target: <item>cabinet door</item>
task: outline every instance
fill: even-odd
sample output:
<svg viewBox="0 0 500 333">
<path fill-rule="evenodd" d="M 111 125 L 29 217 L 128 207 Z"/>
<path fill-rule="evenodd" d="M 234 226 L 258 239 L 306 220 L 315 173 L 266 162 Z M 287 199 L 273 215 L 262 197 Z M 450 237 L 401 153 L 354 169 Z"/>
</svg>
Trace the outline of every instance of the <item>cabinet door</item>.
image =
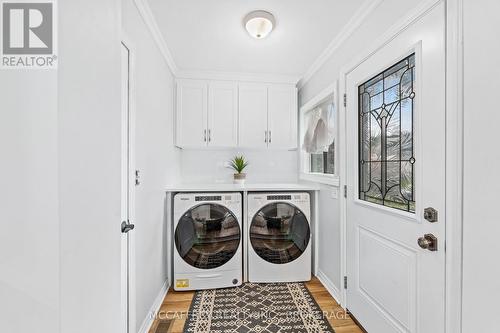
<svg viewBox="0 0 500 333">
<path fill-rule="evenodd" d="M 207 82 L 196 80 L 178 80 L 177 85 L 176 133 L 176 144 L 180 147 L 202 147 L 207 145 Z"/>
<path fill-rule="evenodd" d="M 270 148 L 280 148 L 293 149 L 297 147 L 297 120 L 298 116 L 297 103 L 297 91 L 295 87 L 286 85 L 270 85 L 268 89 L 268 140 Z"/>
<path fill-rule="evenodd" d="M 212 147 L 236 147 L 238 142 L 238 91 L 236 83 L 226 82 L 210 82 L 209 86 L 208 123 L 208 145 Z"/>
<path fill-rule="evenodd" d="M 239 84 L 239 144 L 241 147 L 258 148 L 267 148 L 267 89 L 266 85 L 260 84 Z"/>
</svg>

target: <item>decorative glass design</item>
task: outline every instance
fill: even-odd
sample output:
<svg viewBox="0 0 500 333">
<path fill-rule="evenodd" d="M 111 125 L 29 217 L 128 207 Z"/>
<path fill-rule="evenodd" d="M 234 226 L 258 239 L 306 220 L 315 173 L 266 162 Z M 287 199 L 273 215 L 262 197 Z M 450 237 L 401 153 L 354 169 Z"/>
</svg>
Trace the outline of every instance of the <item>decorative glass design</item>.
<svg viewBox="0 0 500 333">
<path fill-rule="evenodd" d="M 414 112 L 415 54 L 412 54 L 359 86 L 359 199 L 370 202 L 414 213 L 415 209 L 414 186 L 414 175 L 416 158 L 414 152 L 414 131 L 413 124 Z"/>
<path fill-rule="evenodd" d="M 260 257 L 268 262 L 276 264 L 285 264 L 291 262 L 299 257 L 306 250 L 310 237 L 309 223 L 303 213 L 296 207 L 290 204 L 282 202 L 275 202 L 265 206 L 253 217 L 250 227 L 250 241 L 253 248 Z"/>
<path fill-rule="evenodd" d="M 241 237 L 239 224 L 235 216 L 228 209 L 221 205 L 215 204 L 202 204 L 187 211 L 180 219 L 175 231 L 175 245 L 178 252 L 185 262 L 197 268 L 204 269 L 211 269 L 219 267 L 228 262 L 234 255 L 238 249 Z"/>
</svg>

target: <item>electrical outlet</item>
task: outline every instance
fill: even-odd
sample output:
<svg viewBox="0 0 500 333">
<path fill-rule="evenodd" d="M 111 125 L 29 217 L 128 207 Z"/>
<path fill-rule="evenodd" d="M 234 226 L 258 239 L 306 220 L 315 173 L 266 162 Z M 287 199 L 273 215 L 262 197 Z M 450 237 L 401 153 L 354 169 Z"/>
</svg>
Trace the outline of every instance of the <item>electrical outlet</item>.
<svg viewBox="0 0 500 333">
<path fill-rule="evenodd" d="M 224 163 L 223 161 L 223 166 L 227 168 L 230 167 L 230 162 L 229 161 L 225 161 Z"/>
</svg>

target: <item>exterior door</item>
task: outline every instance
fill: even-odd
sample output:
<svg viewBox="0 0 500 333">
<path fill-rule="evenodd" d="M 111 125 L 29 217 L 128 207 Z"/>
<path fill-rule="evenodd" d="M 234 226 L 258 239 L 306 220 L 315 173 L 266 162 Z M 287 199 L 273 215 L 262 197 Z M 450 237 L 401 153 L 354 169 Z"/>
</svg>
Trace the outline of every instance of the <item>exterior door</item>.
<svg viewBox="0 0 500 333">
<path fill-rule="evenodd" d="M 445 14 L 443 1 L 424 16 L 401 32 L 396 37 L 349 72 L 346 77 L 347 105 L 346 109 L 347 191 L 346 213 L 347 221 L 347 307 L 368 332 L 444 332 L 445 304 L 445 51 Z"/>
<path fill-rule="evenodd" d="M 268 130 L 267 113 L 268 108 L 267 101 L 267 88 L 265 85 L 257 84 L 241 84 L 239 87 L 239 145 L 242 147 L 259 148 L 263 148 L 267 147 L 268 141 L 268 137 L 267 128 Z"/>
<path fill-rule="evenodd" d="M 121 278 L 122 332 L 131 332 L 135 331 L 135 284 L 134 265 L 135 261 L 134 240 L 134 226 L 135 176 L 133 152 L 134 142 L 134 116 L 131 105 L 132 82 L 131 78 L 132 72 L 131 73 L 132 55 L 131 50 L 126 43 L 122 42 L 121 47 L 121 95 L 122 101 L 121 124 L 121 218 L 119 227 L 122 233 L 121 246 Z"/>
<path fill-rule="evenodd" d="M 236 147 L 238 142 L 238 88 L 236 83 L 216 82 L 211 82 L 209 86 L 208 126 L 208 145 L 212 147 Z"/>
<path fill-rule="evenodd" d="M 270 148 L 284 148 L 289 149 L 296 148 L 297 144 L 296 130 L 297 126 L 297 92 L 295 87 L 282 85 L 270 85 L 268 89 L 268 142 Z"/>
<path fill-rule="evenodd" d="M 207 120 L 207 82 L 196 80 L 178 80 L 177 85 L 177 105 L 176 122 L 177 126 L 176 137 L 176 144 L 182 147 L 199 147 L 206 146 L 208 141 Z"/>
</svg>

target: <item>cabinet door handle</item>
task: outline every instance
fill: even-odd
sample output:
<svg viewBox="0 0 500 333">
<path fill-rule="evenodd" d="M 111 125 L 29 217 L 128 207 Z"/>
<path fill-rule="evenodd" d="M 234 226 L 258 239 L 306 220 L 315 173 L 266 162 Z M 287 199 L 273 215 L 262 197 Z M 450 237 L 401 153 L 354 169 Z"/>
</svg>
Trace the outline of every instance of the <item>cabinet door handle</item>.
<svg viewBox="0 0 500 333">
<path fill-rule="evenodd" d="M 273 142 L 272 141 L 271 130 L 269 130 L 269 143 Z"/>
<path fill-rule="evenodd" d="M 205 128 L 204 133 L 204 142 L 208 141 L 207 140 L 207 132 Z"/>
<path fill-rule="evenodd" d="M 265 143 L 267 143 L 267 139 L 268 135 L 267 131 L 265 131 Z"/>
<path fill-rule="evenodd" d="M 208 142 L 211 142 L 211 129 L 208 129 Z"/>
</svg>

